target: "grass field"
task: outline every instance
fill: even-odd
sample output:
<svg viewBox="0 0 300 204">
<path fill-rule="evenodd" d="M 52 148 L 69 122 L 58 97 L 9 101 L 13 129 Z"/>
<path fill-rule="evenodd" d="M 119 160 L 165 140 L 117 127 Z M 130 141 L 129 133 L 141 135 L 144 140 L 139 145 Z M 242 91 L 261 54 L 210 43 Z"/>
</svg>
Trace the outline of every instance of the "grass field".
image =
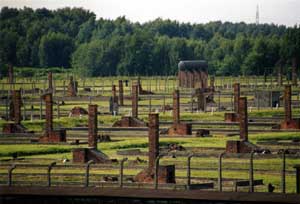
<svg viewBox="0 0 300 204">
<path fill-rule="evenodd" d="M 15 162 L 22 163 L 48 164 L 55 160 L 59 164 L 63 164 L 62 160 L 66 158 L 72 160 L 72 149 L 76 147 L 66 144 L 59 145 L 43 144 L 0 144 L 0 182 L 5 182 L 7 178 L 7 165 Z M 239 138 L 237 136 L 229 137 L 225 134 L 215 134 L 211 137 L 203 138 L 198 138 L 194 137 L 188 138 L 160 138 L 160 147 L 166 146 L 171 143 L 175 143 L 194 150 L 198 148 L 197 153 L 215 154 L 220 152 L 214 150 L 214 148 L 225 148 L 227 140 L 234 140 Z M 266 191 L 266 184 L 271 183 L 276 187 L 275 191 L 280 192 L 280 172 L 282 164 L 280 156 L 272 157 L 256 155 L 254 161 L 254 175 L 255 179 L 263 179 L 265 186 L 257 188 L 260 191 Z M 98 149 L 113 158 L 120 160 L 125 156 L 117 155 L 117 151 L 137 148 L 144 152 L 148 151 L 148 140 L 146 131 L 143 137 L 133 137 L 129 131 L 128 134 L 132 137 L 113 137 L 113 142 L 102 143 L 98 143 Z M 142 85 L 144 89 L 153 91 L 157 94 L 168 94 L 164 103 L 172 105 L 172 98 L 171 93 L 177 85 L 173 77 L 142 77 Z M 79 94 L 86 95 L 90 93 L 84 93 L 81 87 L 89 85 L 92 89 L 91 96 L 111 96 L 111 84 L 118 84 L 118 77 L 103 78 L 81 79 L 77 77 L 79 84 Z M 215 156 L 206 156 L 192 159 L 192 176 L 201 177 L 217 178 L 217 166 L 218 158 Z M 225 169 L 223 177 L 227 178 L 248 179 L 249 158 L 237 158 L 225 157 L 223 166 Z M 287 141 L 300 139 L 300 132 L 295 132 L 291 133 L 265 133 L 249 134 L 250 141 L 255 144 L 259 141 Z M 181 114 L 181 120 L 198 121 L 224 121 L 224 112 L 198 112 L 191 113 L 183 108 Z M 244 84 L 261 85 L 258 89 L 262 89 L 263 77 L 234 78 L 230 77 L 217 77 L 215 83 L 220 86 L 229 87 L 224 89 L 221 93 L 230 93 L 232 83 L 239 81 Z M 63 116 L 58 119 L 55 115 L 56 107 L 54 105 L 54 124 L 55 128 L 87 126 L 87 116 L 77 117 L 71 118 Z M 287 192 L 295 192 L 295 178 L 293 165 L 300 164 L 300 156 L 296 157 L 288 157 L 286 166 L 288 171 L 286 179 L 287 185 Z M 284 115 L 283 107 L 277 109 L 263 108 L 257 109 L 253 107 L 249 113 L 249 117 L 268 117 Z M 176 172 L 176 176 L 186 176 L 186 158 L 182 157 L 174 158 L 162 158 L 161 164 L 175 164 L 179 168 Z M 46 77 L 38 80 L 36 78 L 30 79 L 16 79 L 19 83 L 34 81 L 37 83 L 33 86 L 32 84 L 22 85 L 15 85 L 16 88 L 30 89 L 34 87 L 43 89 L 48 85 L 45 83 Z M 29 130 L 40 132 L 44 130 L 44 120 L 34 119 L 32 122 L 29 118 L 21 123 Z M 118 120 L 121 116 L 106 115 L 98 115 L 98 120 L 99 126 L 109 127 L 114 122 Z M 88 107 L 89 101 L 80 102 L 76 101 L 66 101 L 64 105 L 60 105 L 60 111 L 67 113 L 74 106 Z M 141 112 L 139 117 L 148 122 L 149 100 L 142 97 L 138 104 L 145 106 L 139 108 Z M 55 96 L 62 97 L 62 91 L 63 79 L 67 77 L 67 74 L 55 74 L 53 78 L 59 78 L 54 82 L 59 92 L 55 93 Z M 116 169 L 92 169 L 90 173 L 105 174 L 118 174 L 118 164 L 115 164 Z M 41 172 L 45 173 L 47 169 L 17 168 L 13 173 L 37 173 Z M 53 169 L 53 174 L 60 173 L 80 173 L 84 174 L 84 169 L 74 169 L 70 168 L 62 169 Z M 108 111 L 108 101 L 92 101 L 98 105 L 101 113 Z M 26 102 L 25 105 L 27 112 L 33 108 L 35 113 L 39 113 L 39 103 L 34 103 Z M 135 169 L 129 168 L 129 164 L 125 162 L 125 175 L 134 175 L 140 171 L 141 167 Z M 160 111 L 160 121 L 172 121 L 172 113 L 168 111 L 164 113 Z M 188 94 L 189 90 L 184 89 L 180 91 L 188 95 L 181 99 L 181 104 L 188 104 L 191 100 Z M 129 114 L 131 102 L 127 99 L 125 102 L 126 107 L 119 110 L 123 114 Z M 163 98 L 151 99 L 151 106 L 161 106 L 163 103 Z M 231 97 L 221 96 L 220 101 L 221 104 L 231 104 Z M 40 96 L 29 93 L 24 95 L 28 100 L 40 98 Z M 127 156 L 132 161 L 138 157 L 144 160 L 148 158 L 143 155 Z M 293 146 L 278 146 L 274 145 L 269 147 L 276 149 L 291 148 L 296 148 Z M 13 154 L 25 159 L 15 161 L 11 160 Z M 32 180 L 37 179 L 43 179 L 36 176 L 31 176 L 22 179 Z M 1 115 L 5 113 L 6 108 L 3 104 L 0 108 Z M 284 90 L 275 86 L 275 79 L 273 79 L 273 90 Z M 125 95 L 130 95 L 130 84 L 125 90 Z M 300 110 L 298 108 L 293 110 L 294 115 L 300 115 Z M 8 90 L 9 86 L 3 83 L 1 90 Z M 66 177 L 65 180 L 78 180 L 78 178 L 70 177 Z M 271 88 L 270 78 L 265 86 Z M 0 129 L 5 122 L 4 120 L 0 120 Z M 295 95 L 292 100 L 298 100 L 299 96 Z M 242 88 L 242 93 L 248 91 L 248 89 Z M 294 91 L 299 91 L 299 88 L 293 88 Z M 0 82 L 7 82 L 3 78 Z M 249 95 L 248 100 L 254 97 Z M 126 79 L 129 77 L 121 77 L 121 79 Z M 222 125 L 214 127 L 222 128 Z M 79 145 L 83 148 L 87 145 Z M 71 165 L 67 162 L 66 166 Z M 64 83 L 67 84 L 68 80 Z M 63 178 L 59 177 L 58 180 Z"/>
</svg>

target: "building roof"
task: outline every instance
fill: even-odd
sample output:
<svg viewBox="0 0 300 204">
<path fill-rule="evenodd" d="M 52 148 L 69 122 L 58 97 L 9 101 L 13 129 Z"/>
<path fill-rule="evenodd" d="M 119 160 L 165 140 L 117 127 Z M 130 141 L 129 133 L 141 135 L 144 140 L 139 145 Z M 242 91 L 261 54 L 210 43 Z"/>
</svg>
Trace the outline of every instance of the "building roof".
<svg viewBox="0 0 300 204">
<path fill-rule="evenodd" d="M 180 70 L 184 70 L 191 71 L 195 70 L 202 71 L 207 71 L 208 65 L 206 61 L 202 60 L 188 60 L 186 61 L 180 61 L 178 64 L 179 71 Z"/>
</svg>

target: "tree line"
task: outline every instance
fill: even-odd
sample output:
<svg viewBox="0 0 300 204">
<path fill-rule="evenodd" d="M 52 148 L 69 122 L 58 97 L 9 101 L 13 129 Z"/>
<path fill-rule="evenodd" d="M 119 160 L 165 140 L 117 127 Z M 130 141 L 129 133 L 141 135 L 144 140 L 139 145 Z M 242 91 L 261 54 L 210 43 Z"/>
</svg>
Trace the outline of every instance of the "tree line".
<svg viewBox="0 0 300 204">
<path fill-rule="evenodd" d="M 169 75 L 176 74 L 178 61 L 183 60 L 206 60 L 209 64 L 209 73 L 219 75 L 253 75 L 272 74 L 277 72 L 277 67 L 281 67 L 286 74 L 292 66 L 295 71 L 298 66 L 300 57 L 300 27 L 286 27 L 281 25 L 267 24 L 254 24 L 222 22 L 218 21 L 200 24 L 181 23 L 177 21 L 158 19 L 144 23 L 132 22 L 122 16 L 114 20 L 110 20 L 102 18 L 97 19 L 94 13 L 81 8 L 66 8 L 54 10 L 49 10 L 44 8 L 34 10 L 27 7 L 20 9 L 2 7 L 0 14 L 0 66 L 4 67 L 10 64 L 21 67 L 60 67 L 71 69 L 82 76 L 133 75 Z"/>
</svg>

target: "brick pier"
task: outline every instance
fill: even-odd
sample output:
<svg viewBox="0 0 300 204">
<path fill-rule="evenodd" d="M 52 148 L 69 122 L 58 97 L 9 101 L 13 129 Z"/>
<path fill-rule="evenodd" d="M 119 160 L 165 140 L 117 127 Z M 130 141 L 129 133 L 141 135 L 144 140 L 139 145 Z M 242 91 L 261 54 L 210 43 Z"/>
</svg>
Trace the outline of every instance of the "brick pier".
<svg viewBox="0 0 300 204">
<path fill-rule="evenodd" d="M 21 124 L 22 117 L 21 116 L 21 107 L 22 105 L 21 94 L 20 90 L 14 90 L 11 92 L 12 96 L 12 102 L 10 106 L 10 120 L 12 120 L 15 122 L 13 123 L 7 123 L 3 125 L 3 132 L 6 133 L 23 133 L 27 132 L 25 127 Z"/>
<path fill-rule="evenodd" d="M 8 83 L 13 84 L 14 82 L 14 71 L 13 66 L 14 65 L 10 64 L 8 66 Z"/>
<path fill-rule="evenodd" d="M 138 98 L 139 94 L 138 89 L 138 83 L 134 83 L 132 86 L 132 97 L 131 95 L 132 103 L 132 116 L 123 116 L 120 120 L 115 122 L 112 126 L 115 127 L 145 127 L 146 125 L 146 123 L 139 119 L 138 118 Z"/>
<path fill-rule="evenodd" d="M 291 102 L 292 94 L 291 85 L 287 85 L 285 86 L 284 97 L 284 105 L 285 119 L 281 124 L 281 129 L 300 129 L 300 120 L 299 118 L 295 119 L 293 119 L 292 114 L 292 107 Z"/>
<path fill-rule="evenodd" d="M 53 77 L 52 72 L 49 72 L 48 75 L 48 92 L 52 92 L 53 90 Z"/>
<path fill-rule="evenodd" d="M 124 96 L 123 85 L 123 81 L 121 80 L 118 81 L 119 87 L 119 105 L 122 106 L 124 105 Z"/>
<path fill-rule="evenodd" d="M 97 105 L 90 104 L 88 108 L 88 148 L 79 148 L 73 149 L 73 162 L 78 163 L 85 163 L 91 160 L 92 160 L 97 163 L 103 163 L 110 162 L 109 157 L 97 149 L 97 134 L 98 130 L 97 123 Z"/>
<path fill-rule="evenodd" d="M 75 82 L 72 75 L 70 78 L 70 80 L 68 86 L 68 92 L 67 90 L 68 96 L 72 97 L 76 97 L 77 95 L 78 87 L 78 83 L 76 80 Z"/>
<path fill-rule="evenodd" d="M 238 110 L 239 115 L 240 131 L 240 139 L 239 141 L 235 141 L 231 140 L 227 141 L 226 148 L 226 152 L 229 153 L 249 153 L 254 150 L 258 149 L 258 147 L 248 141 L 248 119 L 247 102 L 247 98 L 245 97 L 240 97 L 238 101 L 238 105 L 239 109 Z"/>
<path fill-rule="evenodd" d="M 224 116 L 225 118 L 225 122 L 238 122 L 239 120 L 238 116 L 239 106 L 240 90 L 240 84 L 238 83 L 236 83 L 233 85 L 234 89 L 234 100 L 233 104 L 234 112 L 227 113 L 226 112 Z"/>
<path fill-rule="evenodd" d="M 156 159 L 159 155 L 159 115 L 156 113 L 151 113 L 149 114 L 148 135 L 149 146 L 148 161 L 148 168 L 145 169 L 141 172 L 135 176 L 135 181 L 138 182 L 149 182 L 149 183 L 153 182 L 155 172 L 156 160 Z M 160 165 L 158 171 L 158 182 L 161 183 L 175 183 L 175 165 L 171 165 L 163 166 Z"/>
<path fill-rule="evenodd" d="M 64 129 L 60 129 L 54 130 L 53 127 L 53 98 L 52 93 L 47 93 L 43 95 L 42 98 L 45 102 L 46 113 L 45 118 L 46 120 L 45 125 L 44 136 L 40 137 L 39 141 L 47 143 L 48 142 L 55 142 L 53 143 L 62 142 L 66 142 L 66 130 Z"/>
<path fill-rule="evenodd" d="M 192 133 L 192 128 L 190 124 L 181 123 L 180 120 L 180 97 L 179 90 L 175 90 L 173 94 L 173 125 L 172 127 L 168 129 L 168 135 L 191 135 Z"/>
<path fill-rule="evenodd" d="M 138 84 L 133 84 L 132 87 L 132 117 L 134 118 L 138 118 Z"/>
</svg>

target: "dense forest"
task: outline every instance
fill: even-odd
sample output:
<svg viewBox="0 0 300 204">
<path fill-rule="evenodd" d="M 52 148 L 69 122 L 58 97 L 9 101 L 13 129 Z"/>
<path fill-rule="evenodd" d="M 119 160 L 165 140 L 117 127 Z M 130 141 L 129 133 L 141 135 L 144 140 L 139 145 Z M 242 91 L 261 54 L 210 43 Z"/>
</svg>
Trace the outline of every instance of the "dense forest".
<svg viewBox="0 0 300 204">
<path fill-rule="evenodd" d="M 120 17 L 114 20 L 102 19 L 96 19 L 95 13 L 79 8 L 66 8 L 54 10 L 49 10 L 44 8 L 35 10 L 26 7 L 19 9 L 3 7 L 0 14 L 0 62 L 1 70 L 9 64 L 20 67 L 62 67 L 68 69 L 72 69 L 82 76 L 129 75 L 168 75 L 176 73 L 178 61 L 183 60 L 205 59 L 209 64 L 209 73 L 219 75 L 259 75 L 276 73 L 278 66 L 283 67 L 285 73 L 292 67 L 298 67 L 300 56 L 300 27 L 289 28 L 271 24 L 253 24 L 222 22 L 218 21 L 201 24 L 180 23 L 176 21 L 157 19 L 142 24 L 131 22 L 124 17 Z"/>
</svg>

